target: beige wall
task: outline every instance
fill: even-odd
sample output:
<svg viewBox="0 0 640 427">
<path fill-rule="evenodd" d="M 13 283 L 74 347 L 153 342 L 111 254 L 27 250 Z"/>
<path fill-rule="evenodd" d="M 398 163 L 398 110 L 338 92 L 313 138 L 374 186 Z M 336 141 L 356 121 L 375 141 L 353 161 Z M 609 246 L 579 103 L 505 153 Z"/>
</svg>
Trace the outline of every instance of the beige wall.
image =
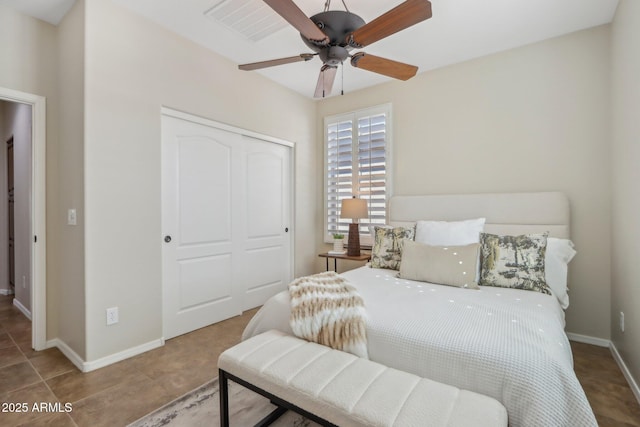
<svg viewBox="0 0 640 427">
<path fill-rule="evenodd" d="M 640 121 L 638 115 L 640 111 L 640 86 L 637 81 L 640 74 L 640 2 L 636 0 L 621 0 L 616 13 L 612 27 L 612 168 L 613 174 L 612 191 L 612 300 L 611 309 L 612 313 L 611 332 L 613 342 L 636 380 L 640 380 L 640 287 L 639 283 L 640 271 L 640 247 L 637 243 L 640 239 L 640 194 L 638 190 L 640 179 Z M 619 314 L 622 310 L 625 315 L 625 332 L 619 330 Z"/>
<path fill-rule="evenodd" d="M 48 292 L 49 306 L 54 306 L 58 317 L 56 324 L 57 337 L 72 349 L 82 358 L 86 357 L 85 291 L 84 268 L 84 172 L 84 44 L 85 4 L 84 0 L 77 0 L 58 27 L 58 47 L 59 65 L 58 63 L 60 113 L 59 118 L 59 141 L 57 153 L 58 188 L 57 205 L 55 215 L 58 219 L 57 236 L 57 244 L 65 249 L 56 255 L 55 268 L 58 278 L 59 288 L 55 295 Z M 67 225 L 67 210 L 72 208 L 77 210 L 77 226 Z"/>
<path fill-rule="evenodd" d="M 46 121 L 47 158 L 46 162 L 47 198 L 47 296 L 56 295 L 58 290 L 57 263 L 57 256 L 62 250 L 57 245 L 57 170 L 58 114 L 57 32 L 56 27 L 39 20 L 29 17 L 0 4 L 0 58 L 0 87 L 16 90 L 45 97 L 47 102 Z M 57 306 L 52 306 L 47 298 L 47 338 L 56 337 L 55 331 Z"/>
<path fill-rule="evenodd" d="M 162 336 L 161 289 L 160 118 L 160 108 L 165 106 L 261 133 L 295 142 L 295 211 L 296 252 L 295 275 L 310 273 L 315 259 L 315 235 L 318 204 L 315 191 L 319 173 L 315 155 L 315 106 L 313 102 L 275 84 L 257 74 L 238 71 L 236 65 L 106 0 L 93 0 L 86 3 L 85 135 L 84 160 L 87 344 L 87 360 L 91 361 L 158 339 Z M 105 326 L 105 308 L 119 306 L 120 323 L 110 327 Z"/>
<path fill-rule="evenodd" d="M 609 250 L 610 226 L 609 99 L 609 26 L 603 26 L 421 74 L 408 82 L 395 82 L 322 101 L 318 106 L 317 137 L 321 141 L 322 117 L 329 115 L 389 102 L 393 104 L 393 141 L 394 195 L 490 192 L 564 191 L 571 201 L 572 238 L 579 252 L 570 266 L 570 306 L 566 313 L 567 331 L 607 339 L 610 335 L 610 267 Z M 318 163 L 322 162 L 322 147 L 317 148 Z M 323 192 L 320 184 L 318 200 Z"/>
</svg>

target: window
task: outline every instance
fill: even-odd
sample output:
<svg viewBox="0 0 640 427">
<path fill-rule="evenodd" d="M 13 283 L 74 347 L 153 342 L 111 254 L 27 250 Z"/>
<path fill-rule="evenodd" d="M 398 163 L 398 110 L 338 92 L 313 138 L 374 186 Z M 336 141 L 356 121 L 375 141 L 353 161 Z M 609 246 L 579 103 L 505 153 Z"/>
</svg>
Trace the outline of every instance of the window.
<svg viewBox="0 0 640 427">
<path fill-rule="evenodd" d="M 390 192 L 390 186 L 391 106 L 387 104 L 382 106 L 340 115 L 326 117 L 324 122 L 325 136 L 325 241 L 331 241 L 332 234 L 338 232 L 347 235 L 350 219 L 340 219 L 341 200 L 355 196 L 367 200 L 369 217 L 360 221 L 361 244 L 373 244 L 370 236 L 371 228 L 375 225 L 386 224 L 386 202 Z"/>
</svg>

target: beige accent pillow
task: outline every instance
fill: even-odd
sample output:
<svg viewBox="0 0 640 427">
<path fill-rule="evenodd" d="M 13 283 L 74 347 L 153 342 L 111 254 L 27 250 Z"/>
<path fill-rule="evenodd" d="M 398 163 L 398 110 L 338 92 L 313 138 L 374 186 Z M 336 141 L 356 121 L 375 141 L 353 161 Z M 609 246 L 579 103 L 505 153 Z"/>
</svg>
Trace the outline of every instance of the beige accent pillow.
<svg viewBox="0 0 640 427">
<path fill-rule="evenodd" d="M 411 241 L 406 239 L 404 242 L 400 267 L 400 277 L 404 279 L 428 282 L 437 284 L 474 289 L 480 289 L 475 281 L 480 243 L 475 243 L 462 246 L 432 246 Z"/>
</svg>

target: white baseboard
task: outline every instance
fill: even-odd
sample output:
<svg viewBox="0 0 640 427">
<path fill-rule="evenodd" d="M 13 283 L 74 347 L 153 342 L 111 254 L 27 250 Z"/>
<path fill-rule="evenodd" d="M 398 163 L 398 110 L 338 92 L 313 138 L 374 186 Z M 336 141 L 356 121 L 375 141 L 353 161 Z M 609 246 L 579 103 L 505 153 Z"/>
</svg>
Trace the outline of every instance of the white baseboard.
<svg viewBox="0 0 640 427">
<path fill-rule="evenodd" d="M 611 342 L 610 346 L 610 350 L 612 354 L 614 359 L 617 363 L 621 370 L 631 389 L 640 404 L 640 389 L 637 382 L 635 380 L 618 351 L 613 342 Z"/>
<path fill-rule="evenodd" d="M 638 402 L 640 403 L 640 388 L 613 343 L 609 340 L 571 333 L 567 333 L 568 338 L 573 341 L 609 348 L 615 361 L 619 367 Z"/>
<path fill-rule="evenodd" d="M 31 321 L 32 319 L 31 312 L 19 301 L 15 298 L 13 300 L 13 305 L 17 308 Z"/>
<path fill-rule="evenodd" d="M 609 348 L 611 344 L 610 340 L 599 338 L 572 333 L 568 333 L 566 334 L 570 341 L 573 341 L 593 345 L 601 347 Z"/>
<path fill-rule="evenodd" d="M 51 348 L 55 347 L 59 349 L 80 371 L 84 372 L 84 365 L 85 363 L 83 359 L 63 341 L 57 338 L 47 341 L 46 346 L 47 348 Z"/>
<path fill-rule="evenodd" d="M 89 372 L 135 356 L 162 346 L 164 345 L 164 339 L 160 338 L 125 350 L 90 362 L 85 362 L 83 372 Z"/>
<path fill-rule="evenodd" d="M 47 341 L 47 348 L 56 347 L 81 371 L 86 373 L 118 362 L 164 345 L 164 339 L 162 338 L 143 344 L 109 356 L 89 362 L 85 361 L 63 341 L 57 338 L 52 340 Z"/>
<path fill-rule="evenodd" d="M 6 296 L 11 295 L 14 293 L 11 289 L 0 289 L 0 295 Z"/>
</svg>

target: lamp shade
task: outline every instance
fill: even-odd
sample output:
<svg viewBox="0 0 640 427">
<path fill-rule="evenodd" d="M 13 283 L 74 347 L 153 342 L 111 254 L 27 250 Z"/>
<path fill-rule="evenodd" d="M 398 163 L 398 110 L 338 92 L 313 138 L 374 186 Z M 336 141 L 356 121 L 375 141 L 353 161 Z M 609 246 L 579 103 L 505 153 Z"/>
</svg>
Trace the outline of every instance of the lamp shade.
<svg viewBox="0 0 640 427">
<path fill-rule="evenodd" d="M 368 217 L 367 203 L 366 200 L 355 198 L 350 199 L 346 199 L 342 200 L 341 210 L 340 214 L 340 218 L 359 219 Z"/>
</svg>

